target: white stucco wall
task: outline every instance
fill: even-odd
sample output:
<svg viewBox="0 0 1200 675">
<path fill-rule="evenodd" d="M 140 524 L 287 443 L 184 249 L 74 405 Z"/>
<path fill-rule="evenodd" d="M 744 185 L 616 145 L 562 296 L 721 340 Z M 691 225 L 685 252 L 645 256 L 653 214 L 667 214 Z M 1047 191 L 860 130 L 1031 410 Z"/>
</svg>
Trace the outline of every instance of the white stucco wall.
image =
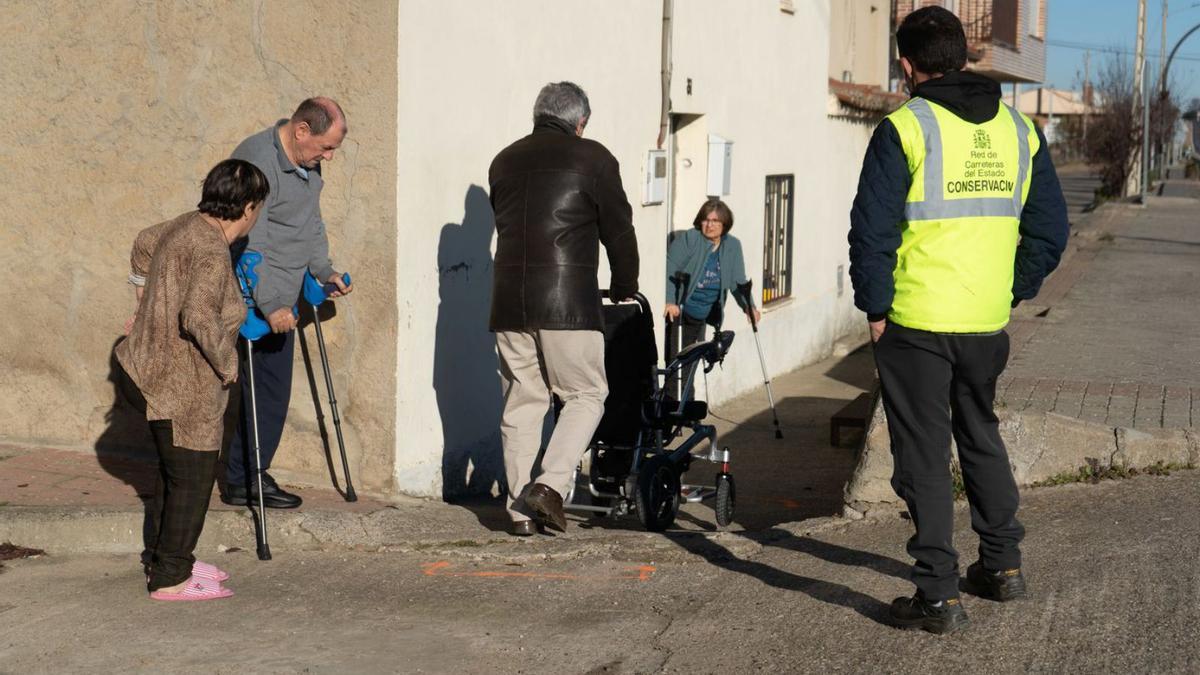
<svg viewBox="0 0 1200 675">
<path fill-rule="evenodd" d="M 644 0 L 607 0 L 603 2 L 528 1 L 497 3 L 449 0 L 400 2 L 398 63 L 397 256 L 398 343 L 395 483 L 402 492 L 439 495 L 468 489 L 489 490 L 502 475 L 499 446 L 500 387 L 493 337 L 487 332 L 494 226 L 487 198 L 487 169 L 497 151 L 530 132 L 532 105 L 540 87 L 550 81 L 571 80 L 586 88 L 594 111 L 586 135 L 605 144 L 620 161 L 642 252 L 642 279 L 661 306 L 661 290 L 647 281 L 661 278 L 665 255 L 665 207 L 641 207 L 641 170 L 646 150 L 655 146 L 659 126 L 661 3 Z M 473 475 L 467 479 L 469 458 Z"/>
</svg>

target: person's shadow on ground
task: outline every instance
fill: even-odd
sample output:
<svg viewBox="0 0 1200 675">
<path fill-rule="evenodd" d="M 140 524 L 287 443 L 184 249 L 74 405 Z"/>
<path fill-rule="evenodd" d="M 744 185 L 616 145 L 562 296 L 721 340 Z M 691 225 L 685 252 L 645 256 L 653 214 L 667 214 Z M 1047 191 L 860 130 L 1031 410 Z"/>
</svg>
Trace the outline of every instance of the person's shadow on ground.
<svg viewBox="0 0 1200 675">
<path fill-rule="evenodd" d="M 442 485 L 444 499 L 473 510 L 485 526 L 495 530 L 505 529 L 507 521 L 502 502 L 505 485 L 499 428 L 503 402 L 495 340 L 488 327 L 493 279 L 491 245 L 494 232 L 494 218 L 488 196 L 482 186 L 472 185 L 466 190 L 462 223 L 446 223 L 441 230 L 437 258 L 439 288 L 433 382 L 443 433 Z"/>
<path fill-rule="evenodd" d="M 740 558 L 720 544 L 701 534 L 689 533 L 670 533 L 666 536 L 686 551 L 702 557 L 711 564 L 726 570 L 747 575 L 773 587 L 800 592 L 824 603 L 848 608 L 877 623 L 888 625 L 888 605 L 875 598 L 844 585 L 791 573 L 761 562 Z M 876 554 L 842 547 L 805 536 L 796 536 L 784 530 L 774 528 L 765 532 L 741 533 L 767 547 L 778 547 L 806 554 L 836 564 L 867 568 L 885 575 L 907 580 L 909 567 L 897 560 Z"/>
</svg>

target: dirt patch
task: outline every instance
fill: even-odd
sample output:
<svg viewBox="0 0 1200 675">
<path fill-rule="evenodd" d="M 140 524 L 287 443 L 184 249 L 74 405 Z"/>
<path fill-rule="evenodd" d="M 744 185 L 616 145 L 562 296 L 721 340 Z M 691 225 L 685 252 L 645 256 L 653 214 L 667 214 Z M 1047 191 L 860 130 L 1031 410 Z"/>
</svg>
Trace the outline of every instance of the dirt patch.
<svg viewBox="0 0 1200 675">
<path fill-rule="evenodd" d="M 29 548 L 15 545 L 9 542 L 0 543 L 0 561 L 13 560 L 44 555 L 44 551 L 39 549 Z M 4 571 L 4 564 L 0 562 L 0 572 Z"/>
</svg>

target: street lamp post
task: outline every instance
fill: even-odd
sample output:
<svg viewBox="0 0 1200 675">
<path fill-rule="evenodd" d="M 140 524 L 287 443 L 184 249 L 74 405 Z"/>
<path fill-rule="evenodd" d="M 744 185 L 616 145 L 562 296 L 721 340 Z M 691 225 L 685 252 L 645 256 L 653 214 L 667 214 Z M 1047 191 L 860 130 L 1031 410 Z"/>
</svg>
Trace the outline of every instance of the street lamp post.
<svg viewBox="0 0 1200 675">
<path fill-rule="evenodd" d="M 1164 106 L 1169 97 L 1168 82 L 1169 69 L 1172 62 L 1181 46 L 1189 37 L 1200 29 L 1199 23 L 1188 30 L 1177 42 L 1172 49 L 1161 69 L 1159 93 L 1160 109 Z"/>
</svg>

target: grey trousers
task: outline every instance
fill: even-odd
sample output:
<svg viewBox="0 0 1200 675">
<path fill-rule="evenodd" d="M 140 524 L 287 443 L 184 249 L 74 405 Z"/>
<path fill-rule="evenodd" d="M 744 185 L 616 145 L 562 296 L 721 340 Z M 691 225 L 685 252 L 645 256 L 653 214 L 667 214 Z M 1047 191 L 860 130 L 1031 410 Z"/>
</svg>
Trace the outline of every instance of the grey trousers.
<svg viewBox="0 0 1200 675">
<path fill-rule="evenodd" d="M 531 515 L 522 498 L 534 482 L 545 484 L 565 497 L 573 472 L 586 449 L 603 415 L 608 390 L 604 362 L 603 334 L 598 331 L 570 330 L 539 330 L 532 332 L 501 331 L 496 333 L 504 399 L 501 432 L 508 489 L 508 512 L 514 522 L 530 519 Z M 544 419 L 550 408 L 552 394 L 558 396 L 564 405 L 540 464 L 540 473 L 532 475 L 540 451 Z"/>
</svg>

